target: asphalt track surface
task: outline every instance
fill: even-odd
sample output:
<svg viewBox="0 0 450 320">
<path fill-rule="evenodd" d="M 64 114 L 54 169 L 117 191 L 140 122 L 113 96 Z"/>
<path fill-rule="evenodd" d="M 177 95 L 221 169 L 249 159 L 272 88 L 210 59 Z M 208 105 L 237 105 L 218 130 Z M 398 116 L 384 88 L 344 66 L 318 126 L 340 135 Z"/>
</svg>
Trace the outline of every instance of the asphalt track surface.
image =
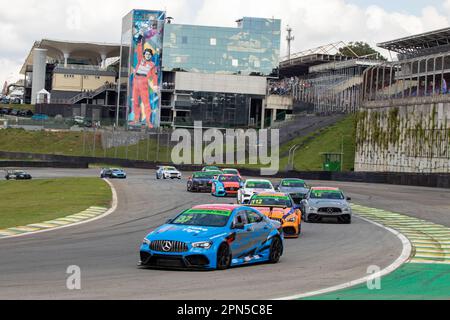
<svg viewBox="0 0 450 320">
<path fill-rule="evenodd" d="M 143 170 L 127 170 L 129 178 L 123 181 L 116 180 L 112 181 L 119 195 L 119 206 L 115 213 L 101 220 L 75 227 L 0 241 L 0 299 L 184 299 L 188 300 L 209 299 L 239 300 L 244 299 L 273 299 L 323 289 L 367 276 L 367 268 L 373 264 L 385 269 L 399 257 L 402 249 L 400 241 L 392 234 L 383 229 L 355 217 L 353 225 L 336 224 L 332 221 L 321 224 L 304 224 L 302 238 L 286 241 L 286 250 L 281 262 L 276 265 L 259 265 L 222 271 L 201 272 L 151 270 L 137 268 L 139 246 L 146 234 L 183 210 L 197 204 L 214 203 L 234 203 L 234 199 L 216 199 L 207 194 L 192 194 L 186 192 L 186 181 L 157 181 L 153 171 Z M 435 222 L 450 222 L 447 190 L 347 183 L 333 183 L 311 182 L 312 185 L 340 185 L 357 204 L 371 206 L 412 215 L 425 215 Z M 98 176 L 99 170 L 29 169 L 30 173 L 36 178 Z M 71 291 L 66 288 L 67 267 L 75 264 L 81 268 L 81 290 Z"/>
</svg>

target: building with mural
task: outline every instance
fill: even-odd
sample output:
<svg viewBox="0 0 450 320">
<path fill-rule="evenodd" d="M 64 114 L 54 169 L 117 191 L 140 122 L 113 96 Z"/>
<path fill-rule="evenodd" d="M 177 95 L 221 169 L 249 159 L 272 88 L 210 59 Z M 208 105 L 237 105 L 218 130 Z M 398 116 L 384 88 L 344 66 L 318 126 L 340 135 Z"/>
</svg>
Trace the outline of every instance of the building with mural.
<svg viewBox="0 0 450 320">
<path fill-rule="evenodd" d="M 202 121 L 205 127 L 261 127 L 266 119 L 265 101 L 267 90 L 267 78 L 277 76 L 277 71 L 280 51 L 281 21 L 274 19 L 253 18 L 245 17 L 237 21 L 237 28 L 173 24 L 164 19 L 164 13 L 155 11 L 132 11 L 124 18 L 122 37 L 122 70 L 128 71 L 127 102 L 129 113 L 129 123 L 133 125 L 137 123 L 136 111 L 142 98 L 141 89 L 133 89 L 131 83 L 137 79 L 135 65 L 136 61 L 136 36 L 139 32 L 135 16 L 159 15 L 158 35 L 157 39 L 162 41 L 162 47 L 157 48 L 157 58 L 161 59 L 162 73 L 158 73 L 159 91 L 151 100 L 155 105 L 151 108 L 160 110 L 152 114 L 158 124 L 169 125 L 177 127 L 192 127 L 195 121 Z M 151 26 L 152 22 L 144 23 L 145 28 Z M 139 80 L 143 87 L 146 80 Z M 149 127 L 154 127 L 156 123 L 151 123 Z"/>
<path fill-rule="evenodd" d="M 80 115 L 79 110 L 86 110 L 95 105 L 96 114 L 81 112 L 81 116 L 98 119 L 108 117 L 122 125 L 152 128 L 161 126 L 192 127 L 195 121 L 202 121 L 205 127 L 231 128 L 262 127 L 274 120 L 281 106 L 271 104 L 267 102 L 268 79 L 278 77 L 281 34 L 281 20 L 273 19 L 245 17 L 236 21 L 236 27 L 205 26 L 176 24 L 167 18 L 166 12 L 156 10 L 133 10 L 122 19 L 122 35 L 118 44 L 90 43 L 44 39 L 35 43 L 22 68 L 25 79 L 25 103 L 39 104 L 43 102 L 38 93 L 48 92 L 47 101 L 54 107 L 44 109 L 54 114 L 62 114 L 66 117 L 70 113 L 69 106 L 73 106 L 73 115 Z"/>
</svg>

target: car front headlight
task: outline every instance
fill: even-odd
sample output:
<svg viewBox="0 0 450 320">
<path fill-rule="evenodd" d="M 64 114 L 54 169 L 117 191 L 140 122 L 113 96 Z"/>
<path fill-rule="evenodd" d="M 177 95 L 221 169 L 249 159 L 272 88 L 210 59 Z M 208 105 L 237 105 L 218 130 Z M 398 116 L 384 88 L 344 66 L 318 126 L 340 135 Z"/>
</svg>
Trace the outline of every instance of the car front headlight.
<svg viewBox="0 0 450 320">
<path fill-rule="evenodd" d="M 288 222 L 296 222 L 297 218 L 297 216 L 293 215 L 289 216 L 286 220 Z"/>
<path fill-rule="evenodd" d="M 211 248 L 213 244 L 213 243 L 208 241 L 206 242 L 201 242 L 193 243 L 192 246 L 194 248 L 204 249 L 207 250 Z"/>
<path fill-rule="evenodd" d="M 318 211 L 318 208 L 314 207 L 309 207 L 309 211 L 314 211 L 312 212 L 317 211 Z"/>
<path fill-rule="evenodd" d="M 343 211 L 349 213 L 347 212 L 351 212 L 351 208 L 344 208 Z"/>
<path fill-rule="evenodd" d="M 149 245 L 150 247 L 151 241 L 147 239 L 144 239 L 143 242 L 144 245 Z"/>
</svg>

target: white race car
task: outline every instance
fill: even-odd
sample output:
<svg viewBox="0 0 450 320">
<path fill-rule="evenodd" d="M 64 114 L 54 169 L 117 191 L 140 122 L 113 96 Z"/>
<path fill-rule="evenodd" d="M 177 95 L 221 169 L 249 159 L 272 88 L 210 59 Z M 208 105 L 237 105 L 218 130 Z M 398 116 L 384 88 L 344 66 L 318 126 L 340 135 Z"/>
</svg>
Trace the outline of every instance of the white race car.
<svg viewBox="0 0 450 320">
<path fill-rule="evenodd" d="M 238 203 L 241 204 L 248 204 L 253 195 L 260 193 L 275 192 L 275 189 L 273 185 L 270 181 L 266 180 L 247 180 L 245 183 L 244 187 L 239 190 L 238 195 Z"/>
<path fill-rule="evenodd" d="M 161 179 L 180 179 L 182 178 L 182 174 L 174 167 L 170 166 L 160 166 L 162 167 L 158 167 L 158 169 L 156 172 L 156 177 L 158 180 Z"/>
</svg>

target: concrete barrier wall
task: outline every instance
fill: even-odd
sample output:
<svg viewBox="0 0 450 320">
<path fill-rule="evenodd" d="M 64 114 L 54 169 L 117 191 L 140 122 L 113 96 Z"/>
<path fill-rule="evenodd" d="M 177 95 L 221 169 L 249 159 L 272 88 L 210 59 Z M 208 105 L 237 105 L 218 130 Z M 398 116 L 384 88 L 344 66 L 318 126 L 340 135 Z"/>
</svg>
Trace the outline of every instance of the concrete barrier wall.
<svg viewBox="0 0 450 320">
<path fill-rule="evenodd" d="M 358 116 L 358 123 L 356 145 L 355 170 L 363 172 L 399 172 L 422 173 L 450 173 L 450 96 L 428 97 L 367 102 Z"/>
</svg>

